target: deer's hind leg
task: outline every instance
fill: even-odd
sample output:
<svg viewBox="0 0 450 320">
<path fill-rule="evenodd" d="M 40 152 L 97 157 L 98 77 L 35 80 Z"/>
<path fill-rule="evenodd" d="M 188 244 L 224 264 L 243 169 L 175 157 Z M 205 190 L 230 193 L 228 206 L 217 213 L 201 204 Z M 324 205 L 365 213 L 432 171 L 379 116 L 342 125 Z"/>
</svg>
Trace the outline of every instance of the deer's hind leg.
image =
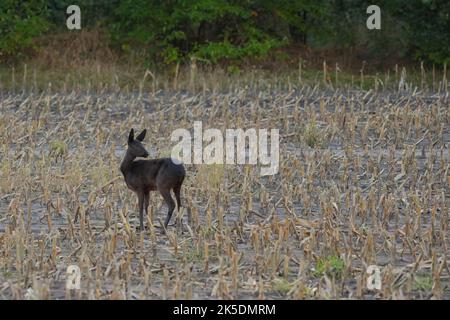
<svg viewBox="0 0 450 320">
<path fill-rule="evenodd" d="M 167 189 L 160 190 L 160 192 L 164 199 L 168 207 L 168 213 L 166 219 L 164 223 L 164 227 L 167 228 L 167 227 L 172 215 L 175 208 L 175 203 L 171 195 L 170 191 L 171 190 L 167 188 Z"/>
<path fill-rule="evenodd" d="M 173 188 L 173 189 L 175 196 L 177 204 L 177 210 L 180 211 L 181 209 L 181 199 L 180 195 L 181 191 L 181 184 L 178 185 Z"/>
</svg>

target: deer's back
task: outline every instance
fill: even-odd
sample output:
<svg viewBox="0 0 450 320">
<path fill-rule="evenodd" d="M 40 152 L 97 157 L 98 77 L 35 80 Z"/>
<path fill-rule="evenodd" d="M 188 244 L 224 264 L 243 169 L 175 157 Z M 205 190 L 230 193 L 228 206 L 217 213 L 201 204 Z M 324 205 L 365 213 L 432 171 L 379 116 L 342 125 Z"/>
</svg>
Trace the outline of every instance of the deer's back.
<svg viewBox="0 0 450 320">
<path fill-rule="evenodd" d="M 171 188 L 182 182 L 185 176 L 185 170 L 182 164 L 177 165 L 172 162 L 171 158 L 160 158 L 162 159 L 138 160 L 133 161 L 129 169 L 124 174 L 125 180 L 129 188 L 134 191 L 143 190 L 147 192 L 153 190 L 157 190 L 159 185 L 163 184 Z"/>
</svg>

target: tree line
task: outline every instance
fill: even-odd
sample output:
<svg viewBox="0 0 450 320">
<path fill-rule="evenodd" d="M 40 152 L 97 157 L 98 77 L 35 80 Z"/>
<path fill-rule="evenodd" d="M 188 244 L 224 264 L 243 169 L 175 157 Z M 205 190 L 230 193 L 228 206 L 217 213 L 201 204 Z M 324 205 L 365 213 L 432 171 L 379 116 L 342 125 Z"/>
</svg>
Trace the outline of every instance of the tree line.
<svg viewBox="0 0 450 320">
<path fill-rule="evenodd" d="M 450 2 L 446 0 L 382 0 L 378 1 L 354 0 L 137 0 L 37 0 L 30 1 L 12 0 L 1 0 L 0 5 L 0 61 L 19 57 L 34 48 L 36 38 L 50 33 L 65 32 L 78 32 L 67 30 L 65 22 L 67 18 L 66 8 L 73 3 L 81 8 L 82 28 L 102 28 L 108 35 L 111 47 L 125 54 L 137 49 L 144 53 L 149 61 L 168 64 L 182 62 L 192 58 L 201 59 L 213 64 L 231 60 L 256 59 L 267 55 L 275 49 L 295 45 L 316 49 L 324 49 L 340 51 L 351 50 L 360 52 L 369 59 L 375 57 L 382 59 L 389 57 L 412 60 L 421 60 L 431 63 L 443 64 L 450 62 Z M 366 26 L 366 7 L 376 3 L 381 9 L 381 30 L 368 30 Z"/>
</svg>

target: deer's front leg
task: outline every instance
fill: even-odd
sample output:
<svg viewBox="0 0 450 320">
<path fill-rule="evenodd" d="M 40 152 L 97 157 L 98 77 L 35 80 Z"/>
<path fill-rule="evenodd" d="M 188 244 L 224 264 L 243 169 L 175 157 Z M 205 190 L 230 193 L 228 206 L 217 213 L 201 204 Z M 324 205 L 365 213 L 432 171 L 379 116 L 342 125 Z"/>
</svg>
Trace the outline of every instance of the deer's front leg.
<svg viewBox="0 0 450 320">
<path fill-rule="evenodd" d="M 147 192 L 145 193 L 144 194 L 144 205 L 145 213 L 147 216 L 148 217 L 149 215 L 148 210 L 150 198 L 150 194 L 151 193 Z"/>
<path fill-rule="evenodd" d="M 138 192 L 137 195 L 138 195 L 139 211 L 140 226 L 140 230 L 143 231 L 144 229 L 143 217 L 144 213 L 144 193 L 142 192 Z"/>
</svg>

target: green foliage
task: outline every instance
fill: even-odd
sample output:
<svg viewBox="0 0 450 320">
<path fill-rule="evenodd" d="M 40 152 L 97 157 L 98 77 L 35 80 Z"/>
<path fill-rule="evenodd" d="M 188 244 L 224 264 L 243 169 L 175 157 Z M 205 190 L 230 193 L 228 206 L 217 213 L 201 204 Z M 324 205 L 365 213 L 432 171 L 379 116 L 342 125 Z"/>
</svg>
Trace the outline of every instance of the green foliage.
<svg viewBox="0 0 450 320">
<path fill-rule="evenodd" d="M 67 153 L 68 149 L 67 145 L 64 141 L 58 140 L 52 140 L 50 144 L 50 154 L 56 157 L 62 156 Z"/>
<path fill-rule="evenodd" d="M 0 61 L 11 56 L 18 54 L 23 50 L 32 47 L 33 39 L 47 30 L 48 26 L 46 19 L 47 10 L 46 9 L 46 0 L 23 1 L 19 0 L 2 0 L 0 3 Z"/>
<path fill-rule="evenodd" d="M 410 27 L 410 31 L 409 38 L 412 50 L 415 54 L 416 58 L 426 60 L 437 63 L 450 63 L 450 2 L 446 0 L 417 0 L 413 1 L 409 1 L 404 5 L 408 10 L 405 19 Z"/>
<path fill-rule="evenodd" d="M 227 67 L 227 73 L 231 75 L 239 75 L 241 71 L 238 66 L 233 65 L 231 65 Z"/>
<path fill-rule="evenodd" d="M 203 250 L 202 250 L 197 247 L 195 248 L 191 248 L 191 250 L 186 253 L 186 257 L 187 261 L 192 262 L 199 262 L 204 260 L 204 257 Z"/>
<path fill-rule="evenodd" d="M 292 284 L 287 281 L 286 279 L 282 278 L 275 278 L 273 281 L 273 286 L 274 290 L 280 293 L 284 294 L 288 293 L 291 289 L 292 288 Z"/>
<path fill-rule="evenodd" d="M 198 48 L 193 52 L 193 56 L 208 60 L 213 63 L 217 63 L 225 59 L 234 60 L 240 60 L 247 57 L 254 57 L 254 58 L 266 56 L 271 49 L 281 46 L 285 42 L 274 39 L 266 39 L 261 41 L 254 39 L 250 39 L 245 45 L 234 45 L 228 42 L 213 42 L 198 46 Z"/>
<path fill-rule="evenodd" d="M 214 64 L 223 63 L 234 65 L 243 60 L 265 58 L 276 49 L 288 45 L 303 45 L 315 49 L 327 49 L 345 54 L 350 52 L 359 60 L 383 63 L 416 59 L 441 64 L 450 63 L 450 2 L 446 0 L 381 0 L 376 3 L 381 9 L 381 30 L 370 30 L 366 29 L 367 7 L 373 3 L 369 0 L 167 0 L 80 0 L 75 2 L 81 8 L 83 28 L 95 27 L 102 28 L 109 32 L 112 43 L 116 49 L 125 53 L 145 57 L 147 62 L 171 64 L 187 61 L 194 58 Z M 19 58 L 33 46 L 33 40 L 50 28 L 55 32 L 65 32 L 66 9 L 74 1 L 66 0 L 35 0 L 31 1 L 1 0 L 0 5 L 0 61 L 12 57 Z"/>
<path fill-rule="evenodd" d="M 416 58 L 438 63 L 449 62 L 450 56 L 450 17 L 450 2 L 443 0 L 383 0 L 376 3 L 381 7 L 382 19 L 382 30 L 367 30 L 366 25 L 367 14 L 365 9 L 373 3 L 368 0 L 336 0 L 332 1 L 294 0 L 252 0 L 244 1 L 222 0 L 170 0 L 162 2 L 154 0 L 127 0 L 121 2 L 115 11 L 112 35 L 116 42 L 120 44 L 145 46 L 149 57 L 161 59 L 167 63 L 177 62 L 190 57 L 205 59 L 213 63 L 217 63 L 229 60 L 237 61 L 247 58 L 264 57 L 275 48 L 294 43 L 301 43 L 317 48 L 356 50 L 361 58 L 380 61 Z"/>
<path fill-rule="evenodd" d="M 433 278 L 429 275 L 419 275 L 415 277 L 413 285 L 413 289 L 417 291 L 425 292 L 429 292 L 432 290 L 433 284 Z"/>
<path fill-rule="evenodd" d="M 170 0 L 162 2 L 153 0 L 127 0 L 121 2 L 115 11 L 115 15 L 112 33 L 113 39 L 122 46 L 144 46 L 149 56 L 161 59 L 168 63 L 177 62 L 185 58 L 195 57 L 217 63 L 226 60 L 240 60 L 248 57 L 255 58 L 267 55 L 273 49 L 287 44 L 292 37 L 290 27 L 302 33 L 307 28 L 304 19 L 300 19 L 300 14 L 310 11 L 311 15 L 315 14 L 319 5 L 312 5 L 315 1 L 266 1 L 262 0 L 246 1 L 216 0 Z"/>
<path fill-rule="evenodd" d="M 340 258 L 336 256 L 327 256 L 327 257 L 319 259 L 316 263 L 316 265 L 313 272 L 314 276 L 318 277 L 322 276 L 326 274 L 329 276 L 333 276 L 337 278 L 341 277 L 343 273 L 345 268 L 345 264 L 343 260 Z"/>
<path fill-rule="evenodd" d="M 57 30 L 65 30 L 66 26 L 67 13 L 66 12 L 67 7 L 71 5 L 79 5 L 81 12 L 81 16 L 82 28 L 97 26 L 108 26 L 108 19 L 113 11 L 119 4 L 120 0 L 47 0 L 48 14 L 48 22 Z"/>
<path fill-rule="evenodd" d="M 359 52 L 360 58 L 382 61 L 414 58 L 442 64 L 450 61 L 450 2 L 446 0 L 380 0 L 375 3 L 369 0 L 335 0 L 330 2 L 329 13 L 324 21 L 323 25 L 326 30 L 320 37 L 312 39 L 311 44 L 315 46 L 342 49 L 347 49 L 351 48 Z M 367 16 L 366 9 L 371 3 L 379 6 L 381 10 L 381 30 L 367 30 L 366 25 Z"/>
</svg>

